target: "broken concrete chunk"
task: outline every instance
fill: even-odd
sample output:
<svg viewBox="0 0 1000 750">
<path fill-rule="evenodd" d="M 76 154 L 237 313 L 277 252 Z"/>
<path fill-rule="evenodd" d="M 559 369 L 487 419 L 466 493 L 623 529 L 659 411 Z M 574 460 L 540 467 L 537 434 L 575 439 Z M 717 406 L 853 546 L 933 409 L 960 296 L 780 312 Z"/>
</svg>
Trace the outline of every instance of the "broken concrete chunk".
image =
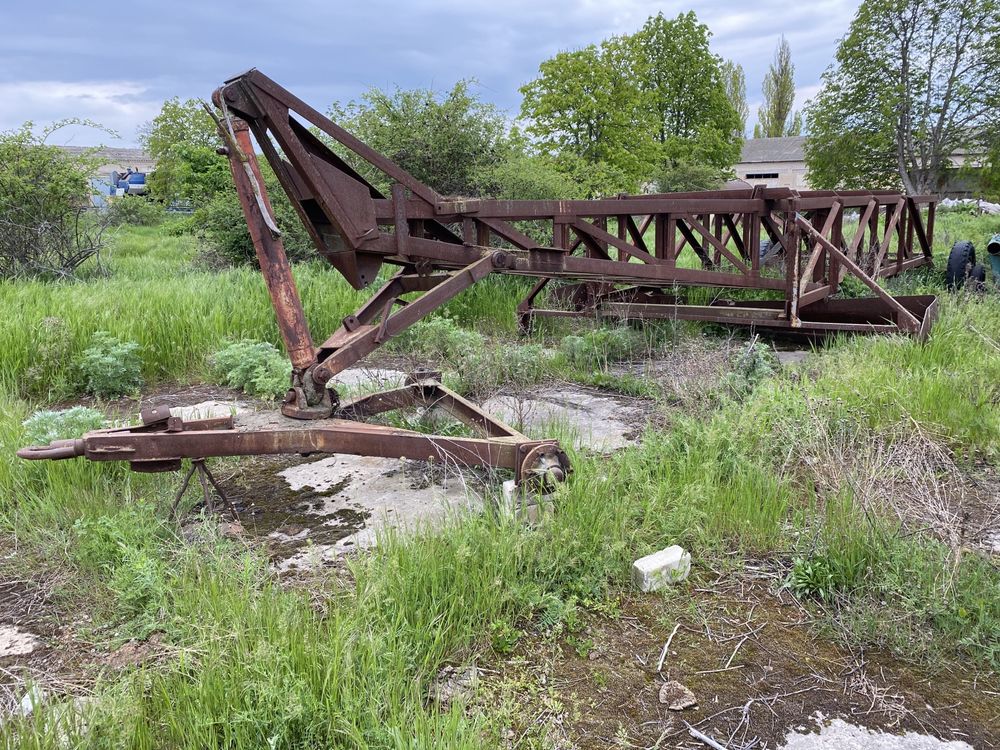
<svg viewBox="0 0 1000 750">
<path fill-rule="evenodd" d="M 669 710 L 678 711 L 697 706 L 697 700 L 692 691 L 678 681 L 668 681 L 662 685 L 659 691 L 658 699 L 661 704 L 666 704 Z"/>
<path fill-rule="evenodd" d="M 228 417 L 246 413 L 248 410 L 245 404 L 238 402 L 224 402 L 212 400 L 192 405 L 171 407 L 170 416 L 179 417 L 185 421 L 193 421 Z"/>
<path fill-rule="evenodd" d="M 446 666 L 439 673 L 430 690 L 430 698 L 446 711 L 454 702 L 465 703 L 469 701 L 473 695 L 478 682 L 478 669 L 474 666 L 460 668 Z"/>
<path fill-rule="evenodd" d="M 678 545 L 673 545 L 657 552 L 634 561 L 632 572 L 634 584 L 642 591 L 647 592 L 659 590 L 671 583 L 675 583 L 685 580 L 689 574 L 691 561 L 690 554 Z"/>
<path fill-rule="evenodd" d="M 0 658 L 28 655 L 41 645 L 39 638 L 31 633 L 20 629 L 12 625 L 0 625 Z"/>
</svg>

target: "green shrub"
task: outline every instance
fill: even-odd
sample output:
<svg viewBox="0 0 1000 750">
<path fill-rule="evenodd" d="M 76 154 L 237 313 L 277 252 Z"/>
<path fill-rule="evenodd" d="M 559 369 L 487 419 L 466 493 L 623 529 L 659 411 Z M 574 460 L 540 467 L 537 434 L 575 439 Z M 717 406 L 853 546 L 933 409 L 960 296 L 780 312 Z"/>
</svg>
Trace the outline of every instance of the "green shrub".
<svg viewBox="0 0 1000 750">
<path fill-rule="evenodd" d="M 606 369 L 610 363 L 622 361 L 634 357 L 648 348 L 648 342 L 640 331 L 628 327 L 608 328 L 602 327 L 587 332 L 581 335 L 572 335 L 564 337 L 560 344 L 560 350 L 571 364 L 584 370 Z"/>
<path fill-rule="evenodd" d="M 138 353 L 140 344 L 130 341 L 122 341 L 104 331 L 95 332 L 91 345 L 85 349 L 76 363 L 84 391 L 96 396 L 110 398 L 137 392 L 142 385 L 141 362 Z"/>
<path fill-rule="evenodd" d="M 290 366 L 288 361 L 271 343 L 248 340 L 241 340 L 230 344 L 210 357 L 209 364 L 214 377 L 220 382 L 234 388 L 238 388 L 251 395 L 263 398 L 272 399 L 281 396 L 288 390 L 290 382 Z"/>
<path fill-rule="evenodd" d="M 163 527 L 150 522 L 148 507 L 126 506 L 110 514 L 77 519 L 72 527 L 76 542 L 72 549 L 75 563 L 86 571 L 100 575 L 114 594 L 115 605 L 119 615 L 127 619 L 128 634 L 143 638 L 160 627 L 158 613 L 166 601 L 168 573 L 160 553 L 160 537 Z"/>
<path fill-rule="evenodd" d="M 460 327 L 453 319 L 447 316 L 436 316 L 416 323 L 393 340 L 393 348 L 418 356 L 425 357 L 432 361 L 457 365 L 470 356 L 476 356 L 482 353 L 485 343 L 484 337 L 477 332 Z"/>
<path fill-rule="evenodd" d="M 23 422 L 27 442 L 33 445 L 45 445 L 55 440 L 76 438 L 85 433 L 105 426 L 105 419 L 102 413 L 94 409 L 81 406 L 76 406 L 62 411 L 42 410 L 36 412 Z"/>
<path fill-rule="evenodd" d="M 778 365 L 774 354 L 767 345 L 754 338 L 746 350 L 739 355 L 733 362 L 733 369 L 721 380 L 720 385 L 725 395 L 738 399 L 745 399 L 758 384 L 778 371 Z"/>
<path fill-rule="evenodd" d="M 130 225 L 139 226 L 153 226 L 162 222 L 166 216 L 166 212 L 162 204 L 140 196 L 123 196 L 111 200 L 107 210 L 106 220 L 109 225 L 114 226 Z"/>
<path fill-rule="evenodd" d="M 58 317 L 45 317 L 34 331 L 33 339 L 35 348 L 31 362 L 20 379 L 21 387 L 26 396 L 40 398 L 48 398 L 59 395 L 65 395 L 72 390 L 66 382 L 65 365 L 70 361 L 73 343 L 71 332 L 63 319 Z"/>
<path fill-rule="evenodd" d="M 239 201 L 234 188 L 229 187 L 217 192 L 194 212 L 190 222 L 198 236 L 233 265 L 257 265 L 256 254 Z M 275 220 L 282 233 L 282 242 L 287 256 L 292 260 L 303 260 L 311 255 L 314 247 L 297 213 L 267 164 L 263 163 L 261 167 L 264 178 L 264 184 L 273 206 Z"/>
</svg>

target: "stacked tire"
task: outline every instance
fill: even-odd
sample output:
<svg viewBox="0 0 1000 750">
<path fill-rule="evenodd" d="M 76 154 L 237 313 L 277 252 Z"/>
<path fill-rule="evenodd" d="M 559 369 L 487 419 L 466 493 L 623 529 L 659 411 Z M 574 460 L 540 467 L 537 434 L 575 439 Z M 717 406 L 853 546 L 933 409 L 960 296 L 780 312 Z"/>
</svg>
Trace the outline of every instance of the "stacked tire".
<svg viewBox="0 0 1000 750">
<path fill-rule="evenodd" d="M 954 244 L 949 255 L 946 270 L 946 288 L 951 291 L 957 291 L 966 287 L 976 291 L 982 291 L 985 287 L 986 274 L 984 266 L 976 263 L 976 252 L 972 241 L 964 240 Z"/>
</svg>

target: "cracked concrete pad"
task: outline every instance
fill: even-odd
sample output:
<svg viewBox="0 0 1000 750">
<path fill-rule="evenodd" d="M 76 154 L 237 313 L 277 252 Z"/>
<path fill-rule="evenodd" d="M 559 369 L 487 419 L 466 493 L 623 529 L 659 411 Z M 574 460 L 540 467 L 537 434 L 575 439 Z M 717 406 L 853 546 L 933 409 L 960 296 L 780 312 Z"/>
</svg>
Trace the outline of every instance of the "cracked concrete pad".
<svg viewBox="0 0 1000 750">
<path fill-rule="evenodd" d="M 521 429 L 532 437 L 558 437 L 567 439 L 576 447 L 602 452 L 612 451 L 636 443 L 646 422 L 646 415 L 641 407 L 621 398 L 576 387 L 549 387 L 524 396 L 500 395 L 490 398 L 482 404 L 484 410 L 516 428 Z"/>
<path fill-rule="evenodd" d="M 348 368 L 334 376 L 330 383 L 343 393 L 364 393 L 401 387 L 404 383 L 405 375 L 402 371 L 392 369 L 378 368 L 359 367 L 355 368 Z"/>
<path fill-rule="evenodd" d="M 179 417 L 185 421 L 189 421 L 234 416 L 249 411 L 245 403 L 235 401 L 229 402 L 211 400 L 192 405 L 172 407 L 170 411 L 171 416 Z"/>
<path fill-rule="evenodd" d="M 973 750 L 972 746 L 962 741 L 944 741 L 929 735 L 912 732 L 896 735 L 853 725 L 840 719 L 835 719 L 829 722 L 821 722 L 818 733 L 802 727 L 789 731 L 781 750 Z"/>
<path fill-rule="evenodd" d="M 0 625 L 0 658 L 28 655 L 42 645 L 40 639 L 32 633 L 22 630 L 12 625 Z"/>
<path fill-rule="evenodd" d="M 374 546 L 379 531 L 388 528 L 408 529 L 424 523 L 440 523 L 451 510 L 481 507 L 481 498 L 465 483 L 460 475 L 453 474 L 440 481 L 423 477 L 418 463 L 380 457 L 336 455 L 282 470 L 278 475 L 287 481 L 291 490 L 309 492 L 313 502 L 304 513 L 316 519 L 315 527 L 328 527 L 333 531 L 343 530 L 334 543 L 308 544 L 315 531 L 306 526 L 276 530 L 268 536 L 280 544 L 300 543 L 292 546 L 292 554 L 276 562 L 278 572 L 294 569 L 312 568 L 334 559 L 345 552 Z"/>
</svg>

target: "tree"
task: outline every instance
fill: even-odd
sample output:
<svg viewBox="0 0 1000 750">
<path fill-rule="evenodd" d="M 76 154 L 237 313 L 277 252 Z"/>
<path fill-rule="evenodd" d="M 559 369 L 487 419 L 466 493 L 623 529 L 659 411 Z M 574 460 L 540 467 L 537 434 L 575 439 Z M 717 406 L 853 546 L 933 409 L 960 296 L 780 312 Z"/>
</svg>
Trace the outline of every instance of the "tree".
<svg viewBox="0 0 1000 750">
<path fill-rule="evenodd" d="M 477 173 L 506 159 L 510 150 L 509 126 L 503 113 L 493 105 L 482 101 L 471 91 L 474 81 L 461 79 L 444 95 L 431 89 L 395 90 L 391 94 L 372 87 L 359 101 L 343 105 L 335 102 L 328 115 L 371 147 L 383 154 L 437 191 L 447 195 L 474 195 Z M 388 190 L 383 177 L 368 165 L 345 154 L 359 172 L 379 187 Z"/>
<path fill-rule="evenodd" d="M 722 60 L 711 52 L 709 44 L 711 33 L 692 10 L 668 21 L 662 14 L 650 17 L 636 35 L 642 55 L 640 71 L 646 104 L 653 119 L 656 139 L 662 146 L 661 161 L 687 160 L 707 163 L 721 170 L 727 169 L 738 160 L 743 139 L 739 132 L 739 114 L 728 96 L 722 68 Z"/>
<path fill-rule="evenodd" d="M 739 114 L 728 97 L 721 59 L 709 51 L 710 31 L 692 12 L 668 20 L 661 14 L 651 17 L 636 34 L 609 38 L 600 44 L 560 53 L 540 65 L 540 76 L 523 87 L 522 116 L 541 151 L 561 161 L 579 160 L 610 177 L 617 173 L 624 178 L 615 190 L 633 190 L 672 170 L 693 175 L 692 166 L 708 165 L 720 180 L 739 156 L 742 140 Z M 610 188 L 612 184 L 603 178 L 600 182 Z"/>
<path fill-rule="evenodd" d="M 746 96 L 746 84 L 745 73 L 742 65 L 729 61 L 724 61 L 721 68 L 723 84 L 725 88 L 727 97 L 739 119 L 738 133 L 741 138 L 745 137 L 746 125 L 749 114 L 749 109 Z"/>
<path fill-rule="evenodd" d="M 544 155 L 569 161 L 581 160 L 592 165 L 606 164 L 624 175 L 626 184 L 618 185 L 617 190 L 635 189 L 643 177 L 647 176 L 652 162 L 654 145 L 650 135 L 650 125 L 636 74 L 640 64 L 637 47 L 632 37 L 616 37 L 578 50 L 561 52 L 540 64 L 538 77 L 519 89 L 523 96 L 521 116 L 527 123 L 527 131 L 537 139 L 536 144 Z"/>
<path fill-rule="evenodd" d="M 207 202 L 219 191 L 229 189 L 231 182 L 227 161 L 216 154 L 215 149 L 221 143 L 214 123 L 204 110 L 199 100 L 189 99 L 183 102 L 176 97 L 165 101 L 159 114 L 139 129 L 139 142 L 156 161 L 156 168 L 148 181 L 152 196 L 165 201 L 188 200 L 200 205 Z"/>
<path fill-rule="evenodd" d="M 801 131 L 801 116 L 797 113 L 792 113 L 795 95 L 794 66 L 791 60 L 791 49 L 786 39 L 782 36 L 776 49 L 774 59 L 765 76 L 762 87 L 763 103 L 758 111 L 758 123 L 755 127 L 754 137 L 778 137 L 799 135 Z"/>
<path fill-rule="evenodd" d="M 806 145 L 806 157 L 811 183 L 820 188 L 902 188 L 912 195 L 941 189 L 952 169 L 950 156 L 962 150 L 981 154 L 996 135 L 996 112 L 1000 102 L 1000 6 L 996 0 L 864 0 L 838 49 L 835 62 L 824 74 L 824 88 L 808 109 L 809 135 Z"/>
<path fill-rule="evenodd" d="M 99 165 L 93 149 L 76 155 L 46 142 L 51 134 L 68 125 L 84 125 L 99 127 L 87 121 L 67 120 L 47 127 L 37 136 L 30 121 L 17 130 L 0 133 L 0 278 L 28 276 L 55 278 L 72 276 L 82 263 L 98 254 L 102 244 L 104 216 L 90 217 L 86 215 L 93 191 L 89 183 Z"/>
</svg>

